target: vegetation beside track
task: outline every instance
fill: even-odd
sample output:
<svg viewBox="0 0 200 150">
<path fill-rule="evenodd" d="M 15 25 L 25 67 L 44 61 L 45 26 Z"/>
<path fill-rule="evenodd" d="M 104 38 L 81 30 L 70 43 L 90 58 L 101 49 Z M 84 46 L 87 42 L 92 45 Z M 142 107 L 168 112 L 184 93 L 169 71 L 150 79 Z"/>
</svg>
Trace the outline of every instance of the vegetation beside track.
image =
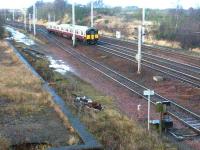
<svg viewBox="0 0 200 150">
<path fill-rule="evenodd" d="M 42 86 L 42 82 L 36 77 L 22 64 L 7 43 L 3 41 L 0 41 L 0 150 L 13 149 L 33 149 L 38 150 L 45 149 L 52 146 L 69 145 L 75 144 L 80 142 L 79 138 L 67 120 L 62 114 L 59 110 L 58 106 L 54 104 L 51 95 L 45 91 Z"/>
<path fill-rule="evenodd" d="M 49 67 L 49 63 L 47 59 L 43 58 L 38 58 L 23 50 L 26 46 L 17 44 L 14 46 L 16 46 L 35 68 L 39 74 L 55 88 L 57 92 L 66 102 L 68 104 L 75 115 L 78 115 L 81 120 L 103 145 L 105 149 L 127 150 L 140 149 L 150 150 L 154 149 L 155 150 L 176 149 L 174 145 L 171 144 L 164 140 L 162 141 L 159 136 L 155 133 L 150 134 L 136 122 L 128 118 L 120 112 L 114 104 L 114 100 L 110 97 L 103 94 L 94 89 L 91 85 L 83 81 L 71 73 L 69 72 L 64 75 L 59 74 Z M 85 109 L 78 109 L 74 104 L 74 95 L 78 95 L 82 96 L 84 95 L 88 96 L 92 99 L 102 104 L 105 108 L 103 111 L 97 112 L 93 110 L 84 108 Z"/>
<path fill-rule="evenodd" d="M 3 24 L 4 26 L 4 20 L 2 16 L 0 14 L 0 38 L 1 40 L 4 36 L 4 33 L 5 35 Z"/>
</svg>

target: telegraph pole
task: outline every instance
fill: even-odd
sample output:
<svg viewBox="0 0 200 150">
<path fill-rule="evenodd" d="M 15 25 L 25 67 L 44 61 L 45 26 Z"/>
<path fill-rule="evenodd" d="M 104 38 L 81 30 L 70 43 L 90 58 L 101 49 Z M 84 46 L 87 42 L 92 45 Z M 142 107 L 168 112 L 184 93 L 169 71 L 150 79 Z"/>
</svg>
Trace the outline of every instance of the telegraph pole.
<svg viewBox="0 0 200 150">
<path fill-rule="evenodd" d="M 48 22 L 51 22 L 51 16 L 49 12 L 48 15 Z"/>
<path fill-rule="evenodd" d="M 137 73 L 140 74 L 141 72 L 141 42 L 142 44 L 141 40 L 141 36 L 142 38 L 141 33 L 141 26 L 142 25 L 138 26 L 138 55 L 137 53 L 136 58 L 138 62 L 138 69 Z"/>
<path fill-rule="evenodd" d="M 13 8 L 13 23 L 15 19 L 15 10 Z"/>
<path fill-rule="evenodd" d="M 73 31 L 73 38 L 72 36 L 73 44 L 73 48 L 75 45 L 75 2 L 73 2 L 72 7 L 72 17 Z"/>
<path fill-rule="evenodd" d="M 5 22 L 7 20 L 6 15 L 6 9 L 4 9 L 4 16 Z"/>
<path fill-rule="evenodd" d="M 34 37 L 36 34 L 36 24 L 35 26 L 36 22 L 35 9 L 35 4 L 34 2 L 33 9 L 33 23 L 34 33 Z"/>
<path fill-rule="evenodd" d="M 29 12 L 29 30 L 31 33 L 31 24 L 32 20 L 31 19 L 31 14 Z"/>
<path fill-rule="evenodd" d="M 93 20 L 94 22 L 93 17 L 93 0 L 91 0 L 91 26 L 92 28 L 94 23 Z"/>
<path fill-rule="evenodd" d="M 177 30 L 178 25 L 179 15 L 180 1 L 181 0 L 177 0 L 176 14 L 176 23 L 175 27 Z"/>
<path fill-rule="evenodd" d="M 24 15 L 24 26 L 26 32 L 26 21 L 27 23 L 26 18 L 26 10 L 25 8 Z"/>
<path fill-rule="evenodd" d="M 142 14 L 142 45 L 144 43 L 145 39 L 145 7 L 143 7 Z"/>
<path fill-rule="evenodd" d="M 38 21 L 37 18 L 37 7 L 35 5 L 35 17 L 36 23 Z"/>
</svg>

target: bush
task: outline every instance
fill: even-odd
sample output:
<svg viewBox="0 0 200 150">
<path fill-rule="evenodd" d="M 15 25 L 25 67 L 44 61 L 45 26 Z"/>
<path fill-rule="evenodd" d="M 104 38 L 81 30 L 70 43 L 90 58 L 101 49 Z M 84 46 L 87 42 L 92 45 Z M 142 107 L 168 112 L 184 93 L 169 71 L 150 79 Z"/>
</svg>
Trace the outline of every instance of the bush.
<svg viewBox="0 0 200 150">
<path fill-rule="evenodd" d="M 1 16 L 0 19 L 0 38 L 1 40 L 4 36 L 4 31 L 5 33 L 4 29 L 3 24 L 4 26 L 4 20 Z"/>
<path fill-rule="evenodd" d="M 104 23 L 107 24 L 109 23 L 109 20 L 104 20 Z"/>
<path fill-rule="evenodd" d="M 199 23 L 200 23 L 198 18 L 200 15 L 200 9 L 195 10 L 191 9 L 193 10 L 181 10 L 181 12 L 178 19 L 177 20 L 176 15 L 174 15 L 175 12 L 172 13 L 167 16 L 164 20 L 160 22 L 160 25 L 158 29 L 155 34 L 156 38 L 160 40 L 161 39 L 180 42 L 182 48 L 187 48 L 185 49 L 200 47 L 200 34 L 198 33 L 199 31 Z"/>
</svg>

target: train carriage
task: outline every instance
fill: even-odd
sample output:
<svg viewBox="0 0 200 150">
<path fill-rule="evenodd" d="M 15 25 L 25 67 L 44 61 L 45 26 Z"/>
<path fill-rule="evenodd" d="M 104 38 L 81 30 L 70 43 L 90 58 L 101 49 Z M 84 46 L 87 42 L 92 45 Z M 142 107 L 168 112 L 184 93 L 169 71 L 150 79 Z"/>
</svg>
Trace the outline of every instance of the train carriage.
<svg viewBox="0 0 200 150">
<path fill-rule="evenodd" d="M 75 36 L 77 40 L 83 41 L 88 43 L 89 44 L 96 44 L 99 38 L 98 32 L 99 31 L 95 28 L 84 26 L 75 25 Z M 67 38 L 72 38 L 73 34 L 74 27 L 70 24 L 58 24 L 54 22 L 49 22 L 46 27 L 49 33 L 54 33 Z"/>
</svg>

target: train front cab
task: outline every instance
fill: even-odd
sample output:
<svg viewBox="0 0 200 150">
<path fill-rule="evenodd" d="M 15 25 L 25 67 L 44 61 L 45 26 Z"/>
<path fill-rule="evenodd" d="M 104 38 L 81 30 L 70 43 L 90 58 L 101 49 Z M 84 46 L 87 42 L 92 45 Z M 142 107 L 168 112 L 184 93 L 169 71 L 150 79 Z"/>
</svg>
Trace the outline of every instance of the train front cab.
<svg viewBox="0 0 200 150">
<path fill-rule="evenodd" d="M 92 45 L 96 44 L 99 38 L 98 31 L 97 29 L 93 28 L 89 28 L 86 32 L 86 40 L 88 44 L 92 44 Z"/>
</svg>

